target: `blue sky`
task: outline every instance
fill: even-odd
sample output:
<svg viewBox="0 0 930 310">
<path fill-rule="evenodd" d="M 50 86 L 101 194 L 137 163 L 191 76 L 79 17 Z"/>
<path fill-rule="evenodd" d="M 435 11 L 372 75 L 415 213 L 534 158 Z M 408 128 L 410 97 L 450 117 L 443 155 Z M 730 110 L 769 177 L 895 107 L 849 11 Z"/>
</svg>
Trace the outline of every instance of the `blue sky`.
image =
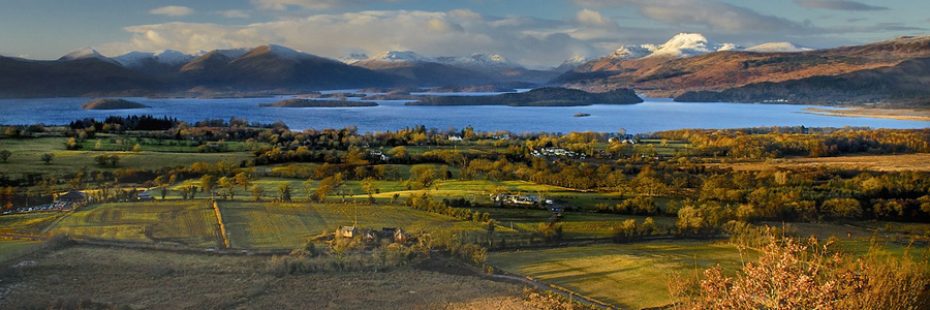
<svg viewBox="0 0 930 310">
<path fill-rule="evenodd" d="M 223 48 L 247 47 L 268 43 L 280 44 L 328 57 L 338 57 L 351 53 L 373 54 L 385 50 L 412 50 L 430 56 L 460 56 L 476 53 L 499 53 L 517 62 L 538 66 L 553 64 L 574 56 L 593 57 L 607 54 L 621 45 L 660 43 L 679 32 L 700 32 L 712 41 L 746 46 L 775 41 L 788 41 L 804 46 L 819 48 L 870 42 L 902 35 L 925 34 L 930 28 L 930 1 L 896 0 L 742 0 L 472 0 L 450 1 L 396 0 L 240 0 L 166 1 L 144 0 L 0 0 L 0 54 L 40 59 L 54 59 L 74 49 L 90 46 L 111 57 L 132 50 L 176 49 L 186 52 Z"/>
</svg>

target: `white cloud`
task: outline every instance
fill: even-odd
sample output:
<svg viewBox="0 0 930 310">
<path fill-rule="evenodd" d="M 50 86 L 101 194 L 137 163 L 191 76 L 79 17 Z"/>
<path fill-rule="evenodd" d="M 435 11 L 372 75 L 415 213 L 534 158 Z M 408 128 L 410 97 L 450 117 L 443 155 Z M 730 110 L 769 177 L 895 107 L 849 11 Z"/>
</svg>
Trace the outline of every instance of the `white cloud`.
<svg viewBox="0 0 930 310">
<path fill-rule="evenodd" d="M 124 29 L 131 34 L 128 40 L 105 45 L 100 48 L 108 54 L 117 54 L 133 50 L 147 51 L 169 49 L 191 52 L 221 48 L 251 47 L 271 43 L 278 44 L 332 58 L 342 57 L 352 52 L 364 52 L 370 55 L 387 50 L 411 50 L 427 56 L 465 56 L 474 53 L 497 53 L 522 64 L 540 67 L 558 64 L 572 56 L 601 56 L 616 47 L 622 33 L 614 23 L 597 23 L 588 13 L 584 22 L 573 19 L 562 21 L 523 17 L 488 17 L 469 10 L 456 10 L 447 12 L 409 11 L 366 11 L 336 14 L 316 14 L 304 17 L 285 17 L 274 21 L 241 25 L 223 25 L 207 23 L 185 23 L 179 22 L 132 26 Z"/>
<path fill-rule="evenodd" d="M 222 11 L 216 12 L 220 15 L 227 18 L 249 18 L 250 14 L 247 12 L 243 10 L 224 10 L 226 11 Z"/>
<path fill-rule="evenodd" d="M 262 9 L 279 10 L 285 10 L 290 7 L 294 7 L 310 9 L 328 9 L 338 7 L 361 5 L 379 2 L 393 2 L 396 0 L 252 0 L 252 3 L 257 7 Z"/>
<path fill-rule="evenodd" d="M 609 20 L 596 11 L 588 9 L 583 9 L 576 14 L 576 18 L 578 22 L 584 25 L 589 25 L 602 26 L 607 25 L 611 22 Z"/>
<path fill-rule="evenodd" d="M 750 9 L 718 0 L 665 0 L 661 1 L 645 0 L 575 0 L 577 4 L 593 7 L 618 6 L 631 6 L 637 8 L 643 16 L 678 28 L 691 27 L 700 27 L 704 29 L 728 33 L 788 33 L 809 32 L 817 29 L 806 23 L 800 23 L 776 16 L 763 14 Z"/>
<path fill-rule="evenodd" d="M 149 11 L 150 14 L 168 16 L 177 17 L 184 16 L 192 14 L 194 10 L 188 7 L 171 5 L 172 6 L 165 6 L 153 9 Z"/>
</svg>

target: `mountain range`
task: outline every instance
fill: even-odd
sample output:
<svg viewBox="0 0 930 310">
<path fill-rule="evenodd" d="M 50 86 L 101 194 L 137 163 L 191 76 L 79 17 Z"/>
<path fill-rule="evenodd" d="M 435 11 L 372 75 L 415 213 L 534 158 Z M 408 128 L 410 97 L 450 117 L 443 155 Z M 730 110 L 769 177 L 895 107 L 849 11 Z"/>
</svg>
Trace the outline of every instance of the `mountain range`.
<svg viewBox="0 0 930 310">
<path fill-rule="evenodd" d="M 930 72 L 924 71 L 922 66 L 930 56 L 930 36 L 904 37 L 865 45 L 816 50 L 801 48 L 786 42 L 769 43 L 749 48 L 716 49 L 700 36 L 690 35 L 678 35 L 689 39 L 672 41 L 690 43 L 658 46 L 648 54 L 635 54 L 636 49 L 624 48 L 611 55 L 590 61 L 556 78 L 552 83 L 593 91 L 604 91 L 623 88 L 632 88 L 643 94 L 656 97 L 678 97 L 682 101 L 783 102 L 828 104 L 878 104 L 892 106 L 930 106 Z"/>
<path fill-rule="evenodd" d="M 599 92 L 631 88 L 646 96 L 676 98 L 681 101 L 784 102 L 827 104 L 880 104 L 888 106 L 927 106 L 930 96 L 927 65 L 930 60 L 930 36 L 905 37 L 864 45 L 815 50 L 786 42 L 771 42 L 748 47 L 711 41 L 701 34 L 682 32 L 664 43 L 621 46 L 611 54 L 591 60 L 574 57 L 551 69 L 528 69 L 495 54 L 475 54 L 463 57 L 427 57 L 412 51 L 387 51 L 375 55 L 355 54 L 337 60 L 317 56 L 277 45 L 266 45 L 248 49 L 217 50 L 190 55 L 176 51 L 134 52 L 110 58 L 90 49 L 77 50 L 56 60 L 44 61 L 0 56 L 0 97 L 99 96 L 185 96 L 294 93 L 313 90 L 382 87 L 476 86 L 489 85 L 512 87 L 560 86 Z"/>
</svg>

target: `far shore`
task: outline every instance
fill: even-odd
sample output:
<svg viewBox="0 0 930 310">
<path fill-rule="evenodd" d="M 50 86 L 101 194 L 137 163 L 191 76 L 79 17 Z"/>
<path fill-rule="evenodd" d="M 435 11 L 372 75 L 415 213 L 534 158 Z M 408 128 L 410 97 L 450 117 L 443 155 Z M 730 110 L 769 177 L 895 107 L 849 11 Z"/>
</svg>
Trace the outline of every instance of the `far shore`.
<svg viewBox="0 0 930 310">
<path fill-rule="evenodd" d="M 853 117 L 876 118 L 902 120 L 921 121 L 930 121 L 930 109 L 900 109 L 878 108 L 852 108 L 832 109 L 818 108 L 811 107 L 803 110 L 807 113 L 822 115 Z"/>
</svg>

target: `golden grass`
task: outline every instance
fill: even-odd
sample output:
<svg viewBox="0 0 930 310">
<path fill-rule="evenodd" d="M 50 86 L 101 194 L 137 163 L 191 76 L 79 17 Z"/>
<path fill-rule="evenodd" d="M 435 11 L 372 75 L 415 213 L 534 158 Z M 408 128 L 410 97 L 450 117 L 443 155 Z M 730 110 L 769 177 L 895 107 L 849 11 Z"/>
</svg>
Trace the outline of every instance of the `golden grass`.
<svg viewBox="0 0 930 310">
<path fill-rule="evenodd" d="M 566 247 L 553 249 L 494 253 L 490 255 L 489 262 L 506 271 L 529 276 L 545 282 L 563 286 L 586 296 L 618 305 L 622 308 L 632 308 L 655 307 L 667 305 L 673 302 L 667 288 L 668 283 L 676 273 L 686 273 L 704 269 L 720 264 L 729 270 L 736 270 L 740 265 L 740 256 L 735 247 L 696 241 L 657 241 L 628 244 L 610 244 L 579 247 Z"/>
<path fill-rule="evenodd" d="M 167 242 L 199 247 L 217 247 L 216 220 L 208 201 L 160 201 L 158 202 L 110 203 L 90 206 L 75 212 L 57 222 L 48 230 L 49 234 L 65 234 L 75 238 L 82 238 L 121 241 L 144 242 Z"/>
<path fill-rule="evenodd" d="M 837 116 L 850 117 L 875 118 L 920 121 L 930 121 L 930 109 L 891 109 L 869 108 L 852 108 L 834 109 L 812 108 L 806 108 L 805 112 L 813 114 Z"/>
<path fill-rule="evenodd" d="M 765 161 L 740 162 L 717 164 L 710 164 L 714 166 L 725 167 L 740 171 L 756 171 L 780 169 L 789 169 L 823 167 L 842 169 L 875 171 L 884 172 L 916 171 L 925 172 L 930 171 L 930 154 L 922 153 L 920 154 L 888 155 L 870 155 L 811 158 L 790 158 Z"/>
</svg>

